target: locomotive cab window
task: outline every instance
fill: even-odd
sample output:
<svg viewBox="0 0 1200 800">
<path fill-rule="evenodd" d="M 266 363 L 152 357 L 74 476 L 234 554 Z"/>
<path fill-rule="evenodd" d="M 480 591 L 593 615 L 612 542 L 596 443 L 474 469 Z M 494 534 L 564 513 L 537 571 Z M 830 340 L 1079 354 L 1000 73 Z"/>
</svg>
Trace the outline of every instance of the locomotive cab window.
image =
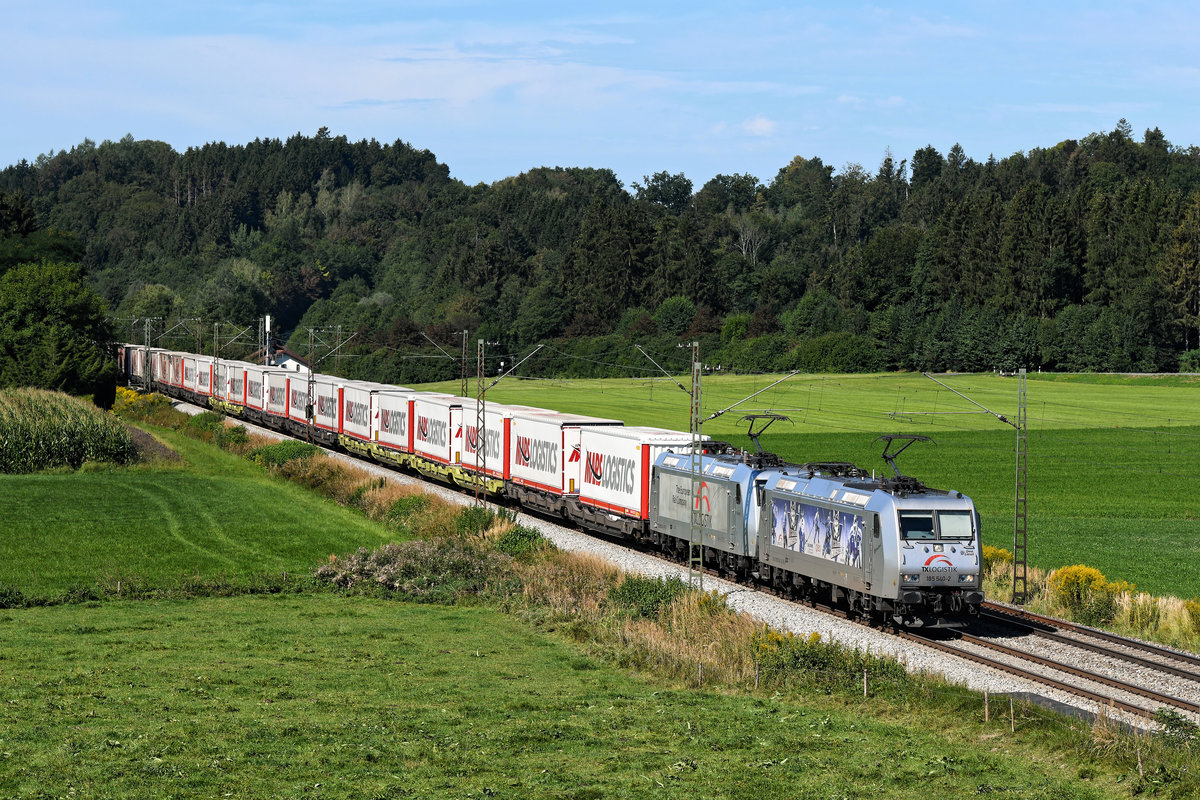
<svg viewBox="0 0 1200 800">
<path fill-rule="evenodd" d="M 926 540 L 935 538 L 932 512 L 900 512 L 899 517 L 901 534 L 901 538 L 905 540 Z"/>
<path fill-rule="evenodd" d="M 971 513 L 967 511 L 938 511 L 938 526 L 941 539 L 958 539 L 969 540 L 973 536 L 971 520 Z"/>
</svg>

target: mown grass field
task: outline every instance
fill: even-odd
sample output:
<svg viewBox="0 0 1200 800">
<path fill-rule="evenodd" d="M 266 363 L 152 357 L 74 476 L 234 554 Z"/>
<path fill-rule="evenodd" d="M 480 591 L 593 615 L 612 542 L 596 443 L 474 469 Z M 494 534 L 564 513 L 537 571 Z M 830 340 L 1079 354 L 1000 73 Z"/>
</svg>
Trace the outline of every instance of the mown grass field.
<svg viewBox="0 0 1200 800">
<path fill-rule="evenodd" d="M 116 584 L 170 586 L 197 576 L 243 581 L 264 573 L 294 573 L 307 576 L 321 556 L 382 543 L 397 535 L 352 511 L 339 508 L 286 481 L 269 477 L 259 466 L 166 429 L 158 433 L 180 453 L 182 461 L 164 466 L 88 471 L 65 474 L 0 475 L 0 583 L 15 587 L 28 597 L 51 597 L 74 588 Z"/>
<path fill-rule="evenodd" d="M 1029 558 L 1032 564 L 1047 568 L 1082 562 L 1098 568 L 1112 579 L 1128 580 L 1145 591 L 1189 597 L 1200 595 L 1200 381 L 1190 376 L 1140 377 L 1030 375 L 1027 384 Z M 768 411 L 788 415 L 792 422 L 775 422 L 761 439 L 763 446 L 792 461 L 849 460 L 866 469 L 888 470 L 877 435 L 913 432 L 934 438 L 936 445 L 915 443 L 897 461 L 901 469 L 932 486 L 959 490 L 975 499 L 983 518 L 985 543 L 1012 549 L 1016 441 L 1015 430 L 932 380 L 916 374 L 860 376 L 797 375 L 704 425 L 706 435 L 751 448 L 741 416 Z M 487 393 L 492 401 L 533 405 L 682 430 L 688 429 L 689 396 L 668 378 L 648 380 L 546 381 L 506 379 Z M 997 414 L 1016 420 L 1017 379 L 992 375 L 938 376 L 939 380 Z M 783 376 L 720 376 L 704 377 L 704 415 L 723 410 Z M 457 383 L 432 385 L 456 393 Z"/>
<path fill-rule="evenodd" d="M 1054 745 L 1035 729 L 1011 736 L 1006 718 L 985 725 L 975 699 L 954 689 L 930 711 L 920 697 L 907 706 L 819 695 L 800 698 L 737 695 L 669 685 L 597 662 L 563 639 L 537 631 L 519 619 L 490 609 L 425 606 L 320 594 L 68 606 L 0 612 L 5 638 L 0 664 L 0 796 L 197 797 L 707 797 L 911 798 L 916 784 L 932 797 L 1098 798 L 1126 795 L 1112 773 Z"/>
</svg>

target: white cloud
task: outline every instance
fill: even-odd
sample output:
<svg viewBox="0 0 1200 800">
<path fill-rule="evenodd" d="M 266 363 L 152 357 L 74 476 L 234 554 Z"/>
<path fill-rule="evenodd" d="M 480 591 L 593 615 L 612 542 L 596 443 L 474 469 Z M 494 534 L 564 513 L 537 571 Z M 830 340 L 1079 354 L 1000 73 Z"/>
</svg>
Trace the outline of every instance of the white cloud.
<svg viewBox="0 0 1200 800">
<path fill-rule="evenodd" d="M 756 115 L 755 117 L 745 120 L 742 124 L 742 128 L 748 133 L 755 136 L 764 137 L 772 135 L 778 126 L 776 122 L 762 115 Z"/>
</svg>

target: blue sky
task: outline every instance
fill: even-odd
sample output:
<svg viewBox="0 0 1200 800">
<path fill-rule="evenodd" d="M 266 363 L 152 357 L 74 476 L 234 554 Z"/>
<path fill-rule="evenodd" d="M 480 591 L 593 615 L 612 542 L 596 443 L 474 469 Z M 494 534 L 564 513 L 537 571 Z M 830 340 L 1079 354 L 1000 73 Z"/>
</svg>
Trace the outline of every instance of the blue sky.
<svg viewBox="0 0 1200 800">
<path fill-rule="evenodd" d="M 323 125 L 351 139 L 403 140 L 433 152 L 464 182 L 490 182 L 542 165 L 610 167 L 627 186 L 656 171 L 684 172 L 698 188 L 715 174 L 750 173 L 767 183 L 795 156 L 820 157 L 840 170 L 855 161 L 874 173 L 887 150 L 899 161 L 929 143 L 944 153 L 957 141 L 978 161 L 1113 129 L 1123 116 L 1138 137 L 1156 125 L 1177 147 L 1200 143 L 1200 4 L 1144 2 L 765 3 L 415 2 L 93 2 L 0 0 L 0 109 L 0 166 L 124 134 L 166 141 L 176 148 L 314 133 Z"/>
</svg>

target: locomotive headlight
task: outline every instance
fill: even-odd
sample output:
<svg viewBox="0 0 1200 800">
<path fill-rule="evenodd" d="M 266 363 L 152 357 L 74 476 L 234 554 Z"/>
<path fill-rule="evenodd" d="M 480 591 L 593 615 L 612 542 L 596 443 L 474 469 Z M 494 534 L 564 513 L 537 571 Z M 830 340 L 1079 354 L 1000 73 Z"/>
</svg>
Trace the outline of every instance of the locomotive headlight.
<svg viewBox="0 0 1200 800">
<path fill-rule="evenodd" d="M 902 574 L 902 581 L 905 583 L 917 583 L 920 578 L 920 574 Z"/>
<path fill-rule="evenodd" d="M 959 574 L 959 583 L 973 583 L 976 577 L 972 574 Z"/>
</svg>

